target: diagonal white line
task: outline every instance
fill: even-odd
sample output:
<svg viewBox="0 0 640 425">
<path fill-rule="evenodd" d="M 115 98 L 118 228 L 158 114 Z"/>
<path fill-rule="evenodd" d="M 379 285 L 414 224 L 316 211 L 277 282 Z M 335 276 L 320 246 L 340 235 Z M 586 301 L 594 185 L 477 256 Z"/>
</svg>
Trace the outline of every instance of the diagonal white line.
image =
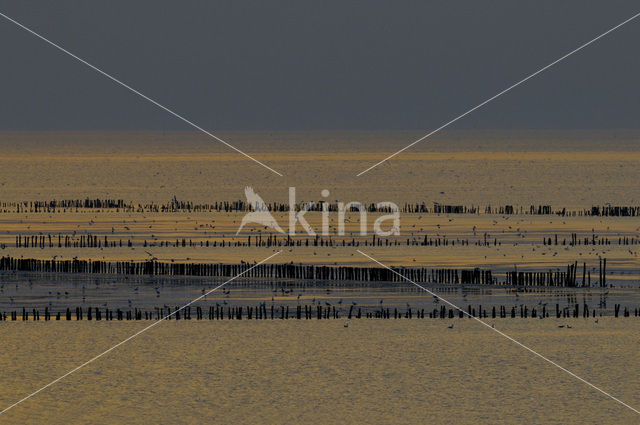
<svg viewBox="0 0 640 425">
<path fill-rule="evenodd" d="M 405 147 L 392 154 L 356 175 L 358 177 L 366 173 L 381 164 L 401 153 L 445 128 L 471 113 L 487 104 L 506 93 L 532 78 L 595 42 L 640 16 L 640 12 L 636 14 L 589 41 L 533 73 L 472 108 L 411 143 Z"/>
<path fill-rule="evenodd" d="M 283 251 L 277 251 L 277 252 L 257 263 L 223 283 L 198 297 L 171 313 L 159 319 L 150 325 L 137 332 L 115 345 L 85 362 L 61 376 L 55 379 L 39 389 L 19 400 L 11 405 L 0 411 L 0 415 L 6 412 L 12 408 L 29 399 L 49 387 L 53 385 L 82 368 L 107 354 L 122 345 L 131 340 L 179 312 L 185 308 L 205 297 L 213 292 L 246 273 L 254 268 L 281 253 Z"/>
<path fill-rule="evenodd" d="M 388 266 L 359 250 L 356 251 L 372 261 L 389 270 L 395 274 L 444 302 L 469 317 L 482 324 L 482 325 L 504 337 L 538 357 L 549 363 L 596 390 L 640 415 L 640 411 L 634 408 L 612 395 L 601 389 L 546 357 L 521 343 L 503 332 L 491 326 L 487 323 L 472 315 L 421 285 L 415 282 L 394 270 Z"/>
<path fill-rule="evenodd" d="M 102 70 L 41 35 L 30 28 L 15 20 L 0 11 L 0 15 L 4 18 L 42 40 L 59 50 L 87 66 L 125 88 L 174 116 L 198 130 L 230 148 L 267 169 L 280 176 L 284 175 L 268 166 L 250 155 L 230 144 L 221 138 L 208 131 L 163 105 Z"/>
</svg>

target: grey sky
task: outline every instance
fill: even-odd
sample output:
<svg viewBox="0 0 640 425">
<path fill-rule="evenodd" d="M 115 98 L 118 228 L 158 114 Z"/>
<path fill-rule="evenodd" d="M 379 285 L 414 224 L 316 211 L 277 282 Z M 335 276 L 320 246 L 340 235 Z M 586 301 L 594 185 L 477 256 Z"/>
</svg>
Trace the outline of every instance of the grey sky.
<svg viewBox="0 0 640 425">
<path fill-rule="evenodd" d="M 212 130 L 381 129 L 433 129 L 639 11 L 638 1 L 497 1 L 363 2 L 111 1 L 66 1 L 0 1 L 1 11 L 202 126 Z M 79 129 L 187 129 L 187 125 L 1 18 L 0 23 L 0 130 Z M 640 128 L 640 18 L 455 124 L 452 128 Z"/>
</svg>

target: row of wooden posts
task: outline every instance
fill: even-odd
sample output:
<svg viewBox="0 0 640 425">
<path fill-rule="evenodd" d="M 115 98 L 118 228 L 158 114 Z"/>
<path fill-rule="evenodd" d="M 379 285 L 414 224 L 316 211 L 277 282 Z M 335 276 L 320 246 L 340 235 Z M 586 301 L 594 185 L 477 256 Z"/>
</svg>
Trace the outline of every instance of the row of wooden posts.
<svg viewBox="0 0 640 425">
<path fill-rule="evenodd" d="M 468 246 L 472 243 L 469 238 L 459 238 L 451 239 L 439 236 L 431 237 L 426 234 L 420 237 L 402 238 L 381 238 L 374 235 L 367 239 L 326 237 L 303 238 L 279 237 L 275 234 L 256 235 L 230 239 L 195 240 L 184 238 L 178 238 L 174 240 L 154 241 L 143 240 L 135 242 L 130 239 L 125 240 L 110 238 L 106 235 L 94 235 L 89 233 L 85 235 L 51 234 L 26 235 L 18 234 L 15 238 L 15 248 L 109 248 L 138 246 L 145 247 L 253 247 L 284 247 L 301 246 L 328 247 L 347 246 L 351 247 L 368 246 Z M 640 239 L 628 236 L 611 239 L 607 237 L 598 237 L 594 234 L 589 237 L 579 238 L 574 232 L 568 241 L 566 237 L 559 240 L 557 234 L 552 237 L 543 237 L 543 245 L 577 246 L 582 245 L 610 245 L 617 242 L 618 245 L 635 245 L 640 244 Z M 503 244 L 496 238 L 491 238 L 486 232 L 482 239 L 473 240 L 473 246 L 497 246 Z"/>
<path fill-rule="evenodd" d="M 395 308 L 366 308 L 350 306 L 348 310 L 333 306 L 325 307 L 318 305 L 297 305 L 294 309 L 284 305 L 276 307 L 272 305 L 268 309 L 265 303 L 257 306 L 230 306 L 225 309 L 219 305 L 203 308 L 199 306 L 194 309 L 193 316 L 191 306 L 182 308 L 177 307 L 172 311 L 170 307 L 161 307 L 150 310 L 136 309 L 132 310 L 89 308 L 76 307 L 74 312 L 68 308 L 63 312 L 51 312 L 47 306 L 42 313 L 37 309 L 28 310 L 23 308 L 20 315 L 16 310 L 0 314 L 0 321 L 57 320 L 97 320 L 119 320 L 189 320 L 193 319 L 200 320 L 206 319 L 210 320 L 275 319 L 335 319 L 344 318 L 348 319 L 373 318 L 387 319 L 416 318 L 462 318 L 466 317 L 491 318 L 543 318 L 554 317 L 558 318 L 599 317 L 603 315 L 602 310 L 590 309 L 588 305 L 575 304 L 573 308 L 562 308 L 557 304 L 554 312 L 547 311 L 546 306 L 530 309 L 526 306 L 515 307 L 495 306 L 488 310 L 479 305 L 477 309 L 469 305 L 465 310 L 461 310 L 441 306 L 432 310 L 406 308 L 403 312 Z M 629 308 L 625 306 L 621 315 L 621 304 L 615 304 L 613 317 L 630 317 L 632 314 Z M 640 309 L 636 308 L 632 312 L 634 317 L 640 316 Z"/>
<path fill-rule="evenodd" d="M 467 270 L 431 268 L 415 268 L 395 267 L 391 270 L 383 267 L 323 266 L 287 263 L 283 264 L 266 264 L 254 265 L 247 263 L 232 264 L 214 263 L 180 263 L 162 262 L 150 260 L 141 262 L 125 261 L 114 262 L 95 260 L 48 260 L 2 257 L 0 261 L 0 271 L 16 271 L 68 273 L 172 276 L 231 277 L 242 274 L 243 277 L 258 278 L 316 280 L 334 281 L 397 282 L 405 281 L 398 273 L 415 282 L 434 283 L 489 284 L 497 283 L 490 270 L 475 269 Z"/>
<path fill-rule="evenodd" d="M 247 263 L 232 264 L 214 263 L 175 263 L 150 260 L 141 262 L 125 261 L 75 260 L 47 260 L 18 258 L 5 256 L 0 259 L 0 271 L 18 271 L 58 273 L 107 274 L 135 275 L 218 277 L 231 277 L 240 275 L 250 278 L 296 279 L 309 280 L 384 282 L 401 282 L 412 281 L 416 283 L 501 285 L 516 286 L 580 287 L 606 287 L 606 259 L 600 259 L 599 278 L 595 283 L 591 281 L 591 272 L 583 262 L 581 280 L 577 278 L 578 263 L 568 264 L 565 272 L 559 269 L 546 271 L 521 271 L 517 270 L 506 272 L 504 280 L 499 280 L 492 271 L 478 268 L 470 269 L 456 269 L 413 267 L 394 267 L 390 269 L 381 267 L 326 266 L 286 263 L 282 264 L 264 264 L 254 265 Z"/>
<path fill-rule="evenodd" d="M 137 204 L 121 200 L 105 199 L 88 199 L 37 201 L 0 202 L 0 212 L 19 213 L 29 212 L 56 213 L 83 209 L 100 210 L 111 210 L 126 212 L 246 212 L 251 210 L 251 205 L 242 200 L 232 201 L 218 201 L 211 203 L 197 203 L 189 201 L 179 201 L 175 198 L 168 203 L 155 203 Z M 553 208 L 549 205 L 531 205 L 527 207 L 510 205 L 498 206 L 482 206 L 447 205 L 436 203 L 430 204 L 422 203 L 404 203 L 400 208 L 400 212 L 405 213 L 460 214 L 477 214 L 481 213 L 511 215 L 515 214 L 575 216 L 616 216 L 633 217 L 640 216 L 640 206 L 616 206 L 612 205 L 594 206 L 588 209 L 576 210 L 568 210 L 564 208 Z M 274 212 L 287 212 L 290 208 L 289 203 L 278 203 L 274 202 L 264 205 L 268 210 Z M 370 212 L 389 212 L 387 207 L 378 208 L 374 203 L 364 204 L 365 209 Z M 325 201 L 316 201 L 309 211 L 322 211 Z M 337 203 L 329 203 L 328 211 L 338 211 Z M 296 209 L 300 210 L 305 203 L 296 204 Z M 354 206 L 351 211 L 358 211 Z"/>
<path fill-rule="evenodd" d="M 15 235 L 15 248 L 108 248 L 131 247 L 135 246 L 144 247 L 170 247 L 174 248 L 187 247 L 267 247 L 328 247 L 393 246 L 470 246 L 470 240 L 462 238 L 450 239 L 443 237 L 430 237 L 426 235 L 419 238 L 381 238 L 374 235 L 366 239 L 326 237 L 318 236 L 311 238 L 280 236 L 268 233 L 264 235 L 260 233 L 256 235 L 242 236 L 230 239 L 194 240 L 181 237 L 174 240 L 155 240 L 149 241 L 145 239 L 136 241 L 110 238 L 105 235 L 98 236 L 93 234 L 79 235 L 57 234 Z M 479 239 L 472 243 L 477 246 L 502 245 L 495 239 L 488 241 L 486 235 L 483 241 Z"/>
<path fill-rule="evenodd" d="M 582 287 L 606 287 L 606 275 L 607 259 L 599 259 L 599 274 L 597 282 L 592 282 L 591 275 L 591 271 L 587 269 L 586 263 L 583 263 L 582 271 L 580 281 L 578 278 L 577 272 L 579 268 L 577 262 L 568 265 L 566 271 L 554 270 L 556 271 L 532 272 L 528 272 L 515 270 L 506 273 L 506 280 L 504 284 L 514 286 L 541 286 Z"/>
</svg>

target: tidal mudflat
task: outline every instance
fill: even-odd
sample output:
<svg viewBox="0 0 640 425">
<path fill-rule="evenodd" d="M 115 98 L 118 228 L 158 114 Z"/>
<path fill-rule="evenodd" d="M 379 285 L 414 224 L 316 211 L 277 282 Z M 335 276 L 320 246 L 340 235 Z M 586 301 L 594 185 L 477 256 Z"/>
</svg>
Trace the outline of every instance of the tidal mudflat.
<svg viewBox="0 0 640 425">
<path fill-rule="evenodd" d="M 636 414 L 530 354 L 469 318 L 453 321 L 352 321 L 347 329 L 337 320 L 317 321 L 266 320 L 263 324 L 252 321 L 166 321 L 6 413 L 5 420 L 12 423 L 60 422 L 129 423 L 208 421 L 247 423 L 319 422 L 370 423 L 414 423 L 422 421 L 437 423 L 637 423 Z M 592 319 L 548 319 L 535 322 L 505 319 L 492 320 L 496 327 L 630 404 L 637 398 L 640 387 L 633 371 L 638 369 L 637 343 L 640 336 L 640 321 L 603 318 L 597 323 Z M 0 328 L 3 351 L 0 361 L 3 389 L 0 398 L 4 406 L 63 374 L 147 325 L 143 322 L 5 322 Z"/>
<path fill-rule="evenodd" d="M 640 320 L 640 191 L 640 149 L 634 132 L 450 132 L 359 177 L 355 175 L 415 135 L 410 132 L 366 133 L 234 133 L 225 136 L 286 174 L 283 179 L 256 168 L 193 133 L 2 133 L 0 165 L 0 315 L 0 332 L 5 350 L 2 362 L 3 403 L 8 405 L 277 251 L 275 259 L 201 299 L 190 310 L 157 326 L 6 414 L 23 422 L 55 417 L 61 421 L 138 422 L 207 418 L 224 422 L 254 423 L 296 420 L 405 423 L 428 420 L 439 423 L 580 423 L 633 422 L 632 412 L 453 309 L 443 299 L 490 323 L 633 406 L 638 389 L 631 379 Z M 270 206 L 274 218 L 286 227 L 289 186 L 296 186 L 298 202 L 362 202 L 368 212 L 348 211 L 342 222 L 331 206 L 324 235 L 322 210 L 310 211 L 305 217 L 318 234 L 285 235 L 254 224 L 238 229 L 247 210 L 244 188 L 250 185 Z M 371 233 L 372 224 L 386 212 L 371 206 L 388 200 L 400 207 L 400 233 L 381 237 Z M 409 282 L 357 252 L 365 252 L 415 283 Z"/>
</svg>

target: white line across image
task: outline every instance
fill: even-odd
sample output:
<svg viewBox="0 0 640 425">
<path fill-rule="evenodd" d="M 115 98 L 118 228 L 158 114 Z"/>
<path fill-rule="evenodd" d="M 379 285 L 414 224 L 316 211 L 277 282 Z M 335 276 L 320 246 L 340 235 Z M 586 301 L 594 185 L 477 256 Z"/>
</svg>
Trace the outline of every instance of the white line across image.
<svg viewBox="0 0 640 425">
<path fill-rule="evenodd" d="M 28 27 L 1 12 L 0 16 L 49 44 L 64 53 L 80 62 L 99 73 L 132 92 L 186 123 L 196 129 L 244 156 L 249 159 L 281 177 L 284 175 L 277 171 L 250 155 L 232 145 L 209 131 L 208 131 L 167 107 L 128 85 L 110 74 L 102 70 L 74 54 Z"/>
<path fill-rule="evenodd" d="M 390 155 L 361 172 L 357 174 L 357 177 L 361 176 L 371 170 L 408 149 L 442 130 L 464 117 L 494 100 L 532 78 L 548 69 L 574 54 L 616 30 L 640 16 L 640 12 L 620 23 L 561 57 L 531 74 L 514 84 L 463 113 L 432 131 L 416 140 L 403 148 Z"/>
<path fill-rule="evenodd" d="M 472 319 L 473 319 L 487 328 L 495 332 L 519 346 L 568 374 L 587 385 L 627 408 L 640 415 L 640 411 L 584 379 L 541 354 L 537 352 L 508 335 L 485 322 L 477 317 L 470 314 L 451 302 L 445 299 L 421 285 L 413 281 L 367 254 L 359 250 L 356 251 L 370 260 L 387 269 L 396 275 L 407 281 L 447 304 Z"/>
<path fill-rule="evenodd" d="M 191 305 L 232 281 L 243 275 L 261 264 L 266 262 L 283 251 L 277 251 L 275 253 L 255 264 L 238 274 L 221 284 L 217 286 L 167 315 L 159 319 L 150 325 L 135 333 L 125 339 L 66 373 L 57 378 L 35 391 L 0 411 L 0 415 L 3 414 L 12 408 L 29 399 L 37 394 L 98 359 L 150 329 Z"/>
</svg>

